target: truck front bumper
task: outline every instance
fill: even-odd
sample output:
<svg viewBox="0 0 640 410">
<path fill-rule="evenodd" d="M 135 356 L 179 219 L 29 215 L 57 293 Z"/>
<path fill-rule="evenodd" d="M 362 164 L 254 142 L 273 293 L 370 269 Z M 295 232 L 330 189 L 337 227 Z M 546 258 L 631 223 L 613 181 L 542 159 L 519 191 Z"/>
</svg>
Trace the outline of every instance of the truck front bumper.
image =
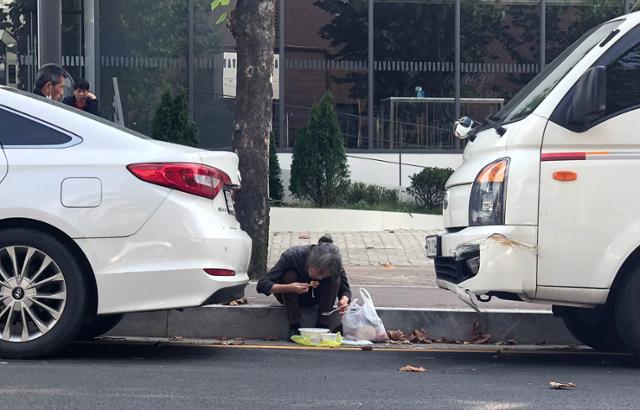
<svg viewBox="0 0 640 410">
<path fill-rule="evenodd" d="M 537 226 L 482 226 L 480 227 L 470 227 L 457 232 L 448 232 L 438 237 L 435 264 L 437 283 L 439 287 L 453 292 L 474 309 L 478 310 L 477 300 L 486 301 L 491 296 L 519 298 L 523 300 L 535 299 L 537 263 Z"/>
</svg>

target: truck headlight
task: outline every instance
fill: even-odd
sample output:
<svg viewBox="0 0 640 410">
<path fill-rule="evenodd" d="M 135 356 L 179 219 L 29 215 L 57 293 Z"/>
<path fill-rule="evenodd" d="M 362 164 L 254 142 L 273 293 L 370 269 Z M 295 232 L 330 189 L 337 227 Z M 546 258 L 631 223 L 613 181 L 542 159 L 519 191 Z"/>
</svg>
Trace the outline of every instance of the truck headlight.
<svg viewBox="0 0 640 410">
<path fill-rule="evenodd" d="M 503 225 L 505 222 L 505 213 L 506 187 L 509 163 L 509 159 L 505 158 L 496 161 L 486 166 L 478 175 L 472 187 L 469 209 L 469 220 L 470 226 L 495 225 Z"/>
</svg>

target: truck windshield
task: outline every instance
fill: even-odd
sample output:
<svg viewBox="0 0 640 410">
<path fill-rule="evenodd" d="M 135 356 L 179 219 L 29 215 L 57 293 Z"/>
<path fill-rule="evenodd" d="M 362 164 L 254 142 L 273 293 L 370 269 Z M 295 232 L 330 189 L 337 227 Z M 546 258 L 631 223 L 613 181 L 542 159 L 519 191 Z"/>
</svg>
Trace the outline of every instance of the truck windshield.
<svg viewBox="0 0 640 410">
<path fill-rule="evenodd" d="M 520 120 L 532 113 L 545 98 L 579 61 L 621 24 L 625 20 L 621 19 L 602 24 L 588 32 L 561 54 L 516 95 L 497 113 L 488 119 L 504 124 Z"/>
</svg>

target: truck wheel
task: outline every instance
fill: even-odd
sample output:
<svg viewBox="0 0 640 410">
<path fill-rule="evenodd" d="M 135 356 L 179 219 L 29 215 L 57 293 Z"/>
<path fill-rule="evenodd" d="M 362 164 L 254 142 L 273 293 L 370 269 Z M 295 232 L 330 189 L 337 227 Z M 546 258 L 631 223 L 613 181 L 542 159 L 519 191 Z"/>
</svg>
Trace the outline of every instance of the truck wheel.
<svg viewBox="0 0 640 410">
<path fill-rule="evenodd" d="M 618 291 L 615 302 L 615 317 L 618 330 L 628 350 L 640 359 L 640 267 L 637 267 L 635 272 L 627 277 L 625 281 Z"/>
<path fill-rule="evenodd" d="M 561 307 L 563 308 L 555 308 L 563 320 L 570 333 L 579 341 L 585 345 L 599 351 L 617 352 L 626 350 L 625 346 L 617 329 L 615 321 L 607 314 L 603 312 L 604 308 L 597 308 L 593 309 L 581 308 Z"/>
<path fill-rule="evenodd" d="M 88 317 L 85 323 L 76 337 L 76 340 L 86 341 L 105 334 L 118 325 L 124 316 L 124 314 L 115 314 L 111 315 L 99 315 Z"/>
<path fill-rule="evenodd" d="M 89 296 L 85 277 L 73 253 L 60 241 L 42 232 L 28 229 L 10 229 L 0 232 L 0 357 L 25 359 L 49 355 L 63 348 L 73 340 L 85 320 Z"/>
</svg>

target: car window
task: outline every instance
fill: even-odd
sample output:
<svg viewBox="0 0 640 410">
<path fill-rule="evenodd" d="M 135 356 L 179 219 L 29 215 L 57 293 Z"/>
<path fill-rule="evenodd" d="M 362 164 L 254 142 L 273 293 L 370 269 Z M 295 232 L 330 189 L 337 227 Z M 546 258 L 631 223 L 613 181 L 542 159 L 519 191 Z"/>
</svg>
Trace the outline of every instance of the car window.
<svg viewBox="0 0 640 410">
<path fill-rule="evenodd" d="M 72 139 L 71 137 L 47 126 L 6 110 L 0 108 L 0 124 L 3 124 L 0 128 L 0 142 L 4 147 L 19 146 L 61 145 L 69 143 Z"/>
<path fill-rule="evenodd" d="M 151 139 L 151 138 L 138 132 L 89 113 L 61 103 L 57 102 L 20 90 L 10 87 L 0 86 L 0 91 L 5 91 L 10 92 L 24 96 L 56 107 L 73 113 L 76 115 L 82 116 L 105 125 L 115 128 L 141 139 Z"/>
<path fill-rule="evenodd" d="M 640 43 L 635 46 L 617 61 L 608 67 L 607 72 L 607 110 L 605 116 L 610 116 L 627 110 L 633 107 L 640 107 Z"/>
</svg>

